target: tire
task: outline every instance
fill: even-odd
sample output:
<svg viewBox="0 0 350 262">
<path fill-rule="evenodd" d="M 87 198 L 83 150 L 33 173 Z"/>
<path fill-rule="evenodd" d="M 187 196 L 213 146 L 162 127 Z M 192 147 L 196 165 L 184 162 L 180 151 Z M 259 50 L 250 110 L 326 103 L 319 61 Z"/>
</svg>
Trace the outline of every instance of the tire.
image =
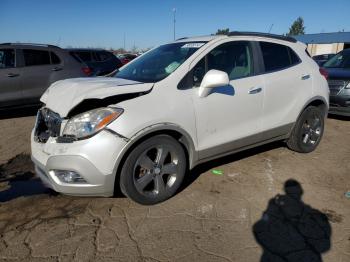
<svg viewBox="0 0 350 262">
<path fill-rule="evenodd" d="M 294 151 L 302 153 L 308 153 L 314 151 L 317 147 L 321 140 L 324 132 L 324 124 L 325 114 L 320 108 L 313 106 L 308 106 L 303 112 L 298 119 L 292 131 L 290 136 L 287 141 L 288 148 Z"/>
<path fill-rule="evenodd" d="M 171 197 L 176 193 L 184 178 L 186 170 L 186 158 L 184 150 L 178 141 L 167 135 L 158 135 L 145 140 L 134 148 L 127 157 L 122 168 L 120 176 L 120 188 L 123 194 L 140 204 L 149 205 L 161 202 Z"/>
</svg>

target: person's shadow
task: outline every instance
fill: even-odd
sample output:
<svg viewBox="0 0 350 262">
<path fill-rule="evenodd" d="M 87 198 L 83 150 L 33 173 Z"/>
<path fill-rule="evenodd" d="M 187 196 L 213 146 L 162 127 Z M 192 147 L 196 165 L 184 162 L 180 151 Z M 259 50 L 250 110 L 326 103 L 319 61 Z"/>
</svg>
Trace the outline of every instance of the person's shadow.
<svg viewBox="0 0 350 262">
<path fill-rule="evenodd" d="M 253 231 L 256 241 L 260 244 L 263 249 L 263 253 L 261 259 L 262 262 L 278 262 L 282 261 L 295 262 L 301 262 L 322 261 L 321 254 L 329 250 L 331 245 L 330 239 L 331 237 L 331 227 L 326 215 L 306 204 L 302 200 L 303 189 L 298 181 L 290 179 L 285 182 L 284 189 L 286 194 L 276 196 L 270 200 L 267 208 L 264 212 L 261 219 L 254 224 Z"/>
</svg>

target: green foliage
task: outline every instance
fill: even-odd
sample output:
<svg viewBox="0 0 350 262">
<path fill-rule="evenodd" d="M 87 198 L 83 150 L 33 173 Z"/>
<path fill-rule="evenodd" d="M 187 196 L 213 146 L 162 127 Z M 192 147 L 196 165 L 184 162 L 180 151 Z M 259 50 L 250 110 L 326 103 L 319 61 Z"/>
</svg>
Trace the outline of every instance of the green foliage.
<svg viewBox="0 0 350 262">
<path fill-rule="evenodd" d="M 216 35 L 228 35 L 230 31 L 229 28 L 225 28 L 227 29 L 218 29 L 216 33 Z"/>
<path fill-rule="evenodd" d="M 301 35 L 305 34 L 305 30 L 304 21 L 302 17 L 298 17 L 293 23 L 289 29 L 289 33 L 287 34 L 288 36 L 297 35 Z"/>
</svg>

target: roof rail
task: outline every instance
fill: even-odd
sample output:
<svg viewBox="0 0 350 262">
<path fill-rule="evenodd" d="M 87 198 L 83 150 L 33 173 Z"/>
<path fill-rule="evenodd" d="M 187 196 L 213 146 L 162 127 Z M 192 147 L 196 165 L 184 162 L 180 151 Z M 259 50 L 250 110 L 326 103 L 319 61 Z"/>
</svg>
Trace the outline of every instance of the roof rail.
<svg viewBox="0 0 350 262">
<path fill-rule="evenodd" d="M 187 37 L 183 37 L 176 39 L 176 41 L 187 39 L 189 38 Z"/>
<path fill-rule="evenodd" d="M 60 47 L 53 45 L 49 44 L 45 44 L 31 43 L 0 43 L 0 45 L 20 45 L 27 46 L 25 45 L 32 46 L 48 47 L 55 48 L 60 48 Z"/>
<path fill-rule="evenodd" d="M 228 36 L 254 36 L 270 38 L 275 39 L 286 41 L 294 43 L 298 42 L 297 41 L 295 38 L 287 36 L 272 34 L 268 33 L 254 32 L 248 32 L 232 31 L 234 32 L 229 32 Z"/>
</svg>

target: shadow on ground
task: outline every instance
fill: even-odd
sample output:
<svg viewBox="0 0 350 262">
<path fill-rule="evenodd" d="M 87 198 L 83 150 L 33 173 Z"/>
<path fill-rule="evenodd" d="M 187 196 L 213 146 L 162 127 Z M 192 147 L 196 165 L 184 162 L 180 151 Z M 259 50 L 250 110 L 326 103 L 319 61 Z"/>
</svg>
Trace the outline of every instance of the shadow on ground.
<svg viewBox="0 0 350 262">
<path fill-rule="evenodd" d="M 29 105 L 31 106 L 27 106 L 11 108 L 1 109 L 0 112 L 0 120 L 3 119 L 15 118 L 31 116 L 35 116 L 38 110 L 41 106 L 42 105 Z"/>
<path fill-rule="evenodd" d="M 263 254 L 261 258 L 261 262 L 278 262 L 282 261 L 295 262 L 301 262 L 322 261 L 321 254 L 329 250 L 331 246 L 331 227 L 326 215 L 306 204 L 302 200 L 303 189 L 297 181 L 292 179 L 285 182 L 284 190 L 286 194 L 276 196 L 269 201 L 267 209 L 264 212 L 261 219 L 253 225 L 253 233 L 256 240 L 263 249 Z"/>
<path fill-rule="evenodd" d="M 58 194 L 47 188 L 42 184 L 40 179 L 35 178 L 33 164 L 28 154 L 20 154 L 11 159 L 7 163 L 0 166 L 0 202 L 9 201 L 16 198 L 24 196 L 29 196 L 41 194 Z M 277 142 L 234 154 L 204 163 L 194 168 L 186 177 L 178 193 L 179 193 L 193 183 L 199 176 L 212 168 L 239 160 L 251 156 L 277 148 L 285 145 L 281 142 Z M 124 198 L 125 196 L 117 189 L 114 196 L 118 198 Z"/>
<path fill-rule="evenodd" d="M 203 163 L 197 166 L 193 169 L 186 175 L 183 183 L 179 190 L 179 193 L 185 189 L 189 186 L 202 174 L 216 167 L 224 165 L 249 157 L 281 147 L 285 147 L 285 143 L 281 141 L 274 142 L 264 145 L 233 154 L 223 157 L 209 161 Z"/>
<path fill-rule="evenodd" d="M 11 159 L 7 163 L 0 166 L 0 202 L 4 202 L 9 201 L 16 198 L 24 196 L 29 196 L 41 194 L 47 194 L 53 192 L 44 186 L 38 178 L 35 178 L 33 165 L 30 159 L 30 156 L 26 154 L 20 154 Z"/>
</svg>

